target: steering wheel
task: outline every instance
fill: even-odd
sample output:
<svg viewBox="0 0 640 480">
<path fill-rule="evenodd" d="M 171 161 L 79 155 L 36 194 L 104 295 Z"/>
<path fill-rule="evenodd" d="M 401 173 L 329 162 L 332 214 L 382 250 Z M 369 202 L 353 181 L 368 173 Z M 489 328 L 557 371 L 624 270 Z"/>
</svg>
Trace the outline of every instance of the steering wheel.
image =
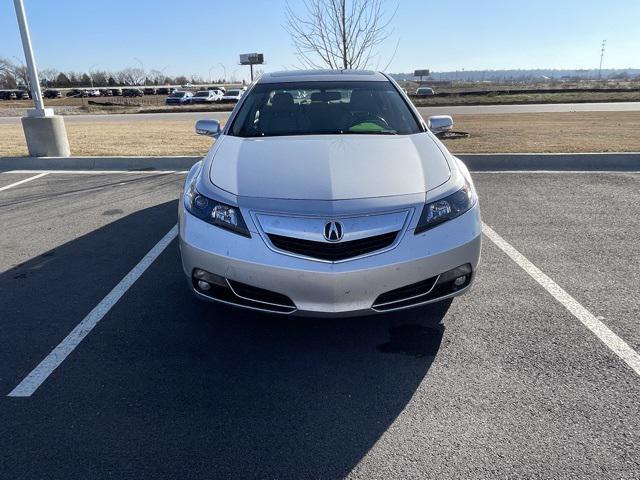
<svg viewBox="0 0 640 480">
<path fill-rule="evenodd" d="M 367 113 L 363 113 L 355 117 L 348 127 L 350 129 L 359 124 L 364 123 L 372 123 L 384 129 L 389 129 L 390 127 L 387 121 L 381 116 Z"/>
</svg>

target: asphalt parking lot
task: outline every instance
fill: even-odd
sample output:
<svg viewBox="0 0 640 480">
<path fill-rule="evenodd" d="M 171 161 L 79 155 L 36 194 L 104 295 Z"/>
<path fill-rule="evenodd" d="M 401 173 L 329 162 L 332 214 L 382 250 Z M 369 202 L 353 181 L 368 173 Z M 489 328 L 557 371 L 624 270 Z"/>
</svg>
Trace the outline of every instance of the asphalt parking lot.
<svg viewBox="0 0 640 480">
<path fill-rule="evenodd" d="M 640 241 L 640 172 L 475 172 L 485 227 L 482 264 L 472 292 L 451 302 L 399 313 L 352 319 L 328 320 L 270 316 L 197 301 L 188 293 L 181 270 L 175 234 L 177 199 L 185 173 L 2 172 L 0 182 L 0 479 L 132 478 L 559 478 L 640 479 L 640 362 Z"/>
</svg>

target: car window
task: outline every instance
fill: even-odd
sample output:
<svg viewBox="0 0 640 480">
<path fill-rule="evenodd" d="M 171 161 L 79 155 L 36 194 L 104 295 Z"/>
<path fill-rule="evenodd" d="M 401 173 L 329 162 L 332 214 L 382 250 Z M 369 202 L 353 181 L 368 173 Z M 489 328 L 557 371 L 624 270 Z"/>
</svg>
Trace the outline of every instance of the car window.
<svg viewBox="0 0 640 480">
<path fill-rule="evenodd" d="M 246 97 L 229 131 L 233 135 L 245 137 L 287 135 L 346 134 L 412 134 L 422 131 L 421 127 L 410 108 L 391 82 L 307 82 L 309 83 L 257 84 Z"/>
</svg>

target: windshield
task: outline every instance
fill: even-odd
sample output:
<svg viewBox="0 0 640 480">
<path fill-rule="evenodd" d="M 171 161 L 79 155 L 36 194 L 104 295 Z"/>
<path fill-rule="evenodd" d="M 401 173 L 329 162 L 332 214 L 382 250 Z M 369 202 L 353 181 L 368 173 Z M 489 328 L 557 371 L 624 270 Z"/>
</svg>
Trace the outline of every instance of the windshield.
<svg viewBox="0 0 640 480">
<path fill-rule="evenodd" d="M 245 137 L 290 135 L 345 134 L 412 134 L 422 131 L 412 112 L 391 82 L 307 82 L 309 83 L 257 84 L 246 97 L 229 132 L 233 135 Z"/>
<path fill-rule="evenodd" d="M 200 91 L 202 92 L 197 92 L 195 96 L 198 97 L 207 97 L 209 96 L 209 92 L 207 91 Z"/>
<path fill-rule="evenodd" d="M 171 94 L 171 97 L 182 97 L 187 94 L 186 93 L 186 92 L 175 92 Z"/>
<path fill-rule="evenodd" d="M 239 94 L 239 90 L 231 90 L 226 93 L 227 96 L 238 96 Z"/>
</svg>

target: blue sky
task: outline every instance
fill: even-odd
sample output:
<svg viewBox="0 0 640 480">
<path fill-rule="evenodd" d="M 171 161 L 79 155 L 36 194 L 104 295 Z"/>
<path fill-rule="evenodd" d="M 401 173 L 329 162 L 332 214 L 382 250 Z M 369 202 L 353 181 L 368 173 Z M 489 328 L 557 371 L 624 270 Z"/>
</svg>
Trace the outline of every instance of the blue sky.
<svg viewBox="0 0 640 480">
<path fill-rule="evenodd" d="M 60 70 L 87 70 L 94 64 L 103 69 L 116 70 L 129 66 L 139 66 L 138 58 L 147 70 L 166 68 L 166 74 L 198 74 L 205 78 L 222 76 L 221 63 L 225 65 L 229 76 L 234 70 L 238 79 L 248 75 L 247 68 L 238 68 L 238 53 L 263 51 L 267 62 L 263 70 L 275 70 L 298 65 L 287 34 L 284 30 L 284 0 L 245 0 L 236 2 L 139 0 L 111 0 L 107 2 L 80 0 L 25 0 L 39 68 L 55 67 Z M 604 68 L 640 67 L 640 1 L 636 0 L 508 0 L 460 0 L 454 1 L 416 0 L 398 0 L 399 7 L 392 25 L 396 32 L 380 50 L 380 69 L 386 65 L 399 38 L 400 46 L 387 71 L 404 72 L 419 68 L 429 68 L 433 71 L 515 68 L 598 68 L 600 41 L 608 39 Z M 13 3 L 8 0 L 0 2 L 0 58 L 23 57 Z M 302 2 L 293 0 L 290 4 L 295 8 Z M 395 5 L 394 0 L 388 0 L 390 9 Z"/>
</svg>

